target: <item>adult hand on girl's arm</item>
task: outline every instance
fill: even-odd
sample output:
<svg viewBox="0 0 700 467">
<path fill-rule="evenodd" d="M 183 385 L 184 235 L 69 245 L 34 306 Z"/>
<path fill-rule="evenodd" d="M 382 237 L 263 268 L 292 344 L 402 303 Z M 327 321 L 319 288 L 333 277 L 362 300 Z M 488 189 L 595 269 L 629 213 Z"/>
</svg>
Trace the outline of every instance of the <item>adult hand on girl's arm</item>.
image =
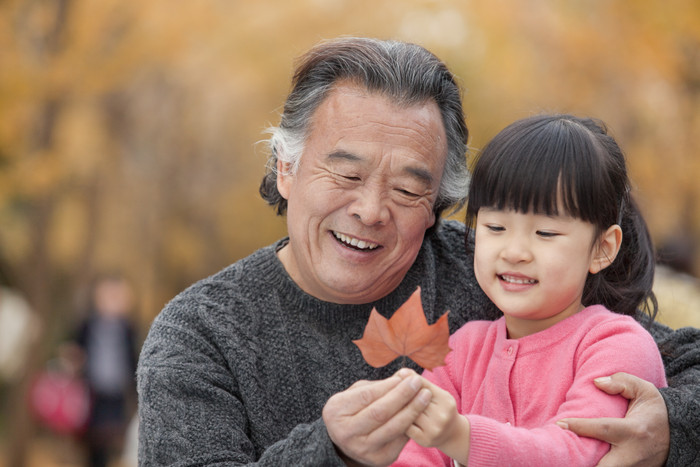
<svg viewBox="0 0 700 467">
<path fill-rule="evenodd" d="M 630 400 L 625 418 L 596 418 L 592 419 L 574 418 L 561 420 L 568 425 L 568 429 L 579 435 L 598 439 L 611 443 L 611 450 L 598 462 L 598 467 L 617 466 L 662 466 L 667 459 L 670 441 L 668 414 L 665 403 L 658 389 L 652 384 L 637 377 L 624 373 L 617 373 L 609 378 L 599 378 L 595 380 L 596 386 L 609 394 L 619 394 Z"/>
<path fill-rule="evenodd" d="M 700 461 L 700 407 L 700 329 L 689 327 L 674 330 L 655 321 L 649 328 L 661 352 L 669 387 L 653 392 L 648 386 L 648 396 L 634 396 L 646 399 L 645 404 L 635 408 L 636 417 L 644 417 L 643 426 L 654 425 L 653 413 L 656 406 L 656 413 L 662 410 L 658 399 L 659 391 L 663 399 L 668 417 L 659 425 L 666 431 L 670 424 L 670 448 L 668 448 L 668 457 L 659 462 L 654 456 L 653 449 L 649 451 L 651 459 L 647 465 L 660 465 L 664 460 L 670 465 L 697 465 Z M 643 440 L 633 445 L 647 448 L 646 441 Z M 649 415 L 645 417 L 644 410 L 648 410 Z M 664 445 L 668 447 L 668 441 L 664 441 Z M 654 445 L 653 438 L 650 445 Z"/>
<path fill-rule="evenodd" d="M 458 413 L 456 401 L 450 393 L 429 381 L 423 377 L 423 385 L 433 394 L 430 404 L 416 419 L 411 427 L 405 433 L 418 444 L 424 447 L 435 447 L 454 460 L 464 465 L 468 463 L 470 431 L 470 424 L 466 417 Z"/>
</svg>

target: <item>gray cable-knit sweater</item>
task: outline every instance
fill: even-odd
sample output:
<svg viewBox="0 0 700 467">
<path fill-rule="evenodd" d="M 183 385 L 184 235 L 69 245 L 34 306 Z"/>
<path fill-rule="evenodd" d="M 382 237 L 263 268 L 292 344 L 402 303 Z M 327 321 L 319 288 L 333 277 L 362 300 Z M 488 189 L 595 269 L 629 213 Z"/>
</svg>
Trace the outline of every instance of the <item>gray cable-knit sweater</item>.
<svg viewBox="0 0 700 467">
<path fill-rule="evenodd" d="M 186 466 L 257 464 L 275 466 L 323 466 L 344 465 L 337 455 L 320 416 L 327 398 L 361 379 L 377 379 L 391 376 L 404 362 L 398 360 L 379 370 L 366 365 L 352 340 L 361 337 L 372 307 L 388 317 L 421 285 L 423 306 L 430 323 L 449 309 L 451 332 L 470 319 L 494 319 L 499 313 L 478 287 L 464 247 L 464 225 L 445 221 L 439 229 L 429 232 L 416 261 L 396 291 L 379 301 L 365 305 L 339 305 L 318 300 L 302 292 L 290 278 L 275 254 L 287 239 L 260 250 L 185 290 L 166 306 L 153 323 L 140 358 L 138 374 L 139 406 L 139 464 L 143 466 L 171 465 Z M 667 346 L 665 360 L 670 387 L 663 392 L 668 405 L 672 431 L 670 465 L 691 465 L 699 461 L 700 441 L 700 331 L 692 329 L 676 331 L 655 324 L 654 337 Z"/>
</svg>

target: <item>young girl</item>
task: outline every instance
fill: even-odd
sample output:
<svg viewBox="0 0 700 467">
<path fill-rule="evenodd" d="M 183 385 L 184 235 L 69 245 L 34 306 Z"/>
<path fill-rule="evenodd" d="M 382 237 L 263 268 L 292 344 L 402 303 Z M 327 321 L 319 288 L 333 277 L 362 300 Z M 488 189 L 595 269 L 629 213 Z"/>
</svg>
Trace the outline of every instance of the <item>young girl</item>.
<svg viewBox="0 0 700 467">
<path fill-rule="evenodd" d="M 424 384 L 433 392 L 433 402 L 406 433 L 411 439 L 397 460 L 397 466 L 451 465 L 453 461 L 466 465 L 594 466 L 609 449 L 609 444 L 590 438 L 580 437 L 556 423 L 568 417 L 624 417 L 628 400 L 599 391 L 593 381 L 598 377 L 624 371 L 663 387 L 666 383 L 662 361 L 651 335 L 632 317 L 641 311 L 651 320 L 657 312 L 653 291 L 654 253 L 647 227 L 631 196 L 623 153 L 601 123 L 568 115 L 528 117 L 505 128 L 484 149 L 473 170 L 467 209 L 468 238 L 474 231 L 474 270 L 479 284 L 505 316 L 494 322 L 470 322 L 452 336 L 446 365 L 424 373 Z"/>
</svg>

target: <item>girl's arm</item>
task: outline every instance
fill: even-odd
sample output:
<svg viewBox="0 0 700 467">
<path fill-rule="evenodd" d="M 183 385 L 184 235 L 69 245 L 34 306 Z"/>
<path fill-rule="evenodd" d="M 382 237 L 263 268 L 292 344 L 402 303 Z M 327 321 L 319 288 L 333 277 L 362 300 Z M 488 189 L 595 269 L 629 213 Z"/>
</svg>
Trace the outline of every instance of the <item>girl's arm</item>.
<svg viewBox="0 0 700 467">
<path fill-rule="evenodd" d="M 470 432 L 470 423 L 466 417 L 458 413 L 455 399 L 451 394 L 423 377 L 423 386 L 431 391 L 432 395 L 431 402 L 424 412 L 415 420 L 413 425 L 407 430 L 406 434 L 419 445 L 427 448 L 435 447 L 450 458 L 464 465 L 468 464 Z"/>
<path fill-rule="evenodd" d="M 624 419 L 618 419 L 612 426 L 597 419 L 569 419 L 569 428 L 581 435 L 614 441 L 615 445 L 603 460 L 605 465 L 633 465 L 637 463 L 658 461 L 659 465 L 665 461 L 669 465 L 700 465 L 700 329 L 689 327 L 674 330 L 655 322 L 650 329 L 661 351 L 668 380 L 668 387 L 659 390 L 652 388 L 643 392 L 640 388 L 648 384 L 623 375 L 615 375 L 610 382 L 598 387 L 609 393 L 616 393 L 624 389 L 623 394 L 630 399 L 630 408 Z M 660 410 L 656 409 L 658 399 L 662 399 Z M 659 422 L 653 422 L 655 416 L 664 418 Z M 664 413 L 656 416 L 655 411 Z M 670 430 L 670 447 L 669 442 L 669 426 Z"/>
<path fill-rule="evenodd" d="M 589 333 L 581 344 L 575 364 L 575 379 L 566 393 L 566 400 L 549 419 L 534 428 L 516 427 L 482 415 L 455 416 L 449 402 L 441 402 L 448 397 L 438 394 L 436 407 L 424 414 L 427 419 L 433 414 L 440 418 L 431 422 L 421 421 L 410 434 L 425 445 L 432 444 L 445 449 L 461 463 L 472 466 L 509 464 L 514 465 L 594 465 L 609 449 L 609 444 L 589 438 L 582 438 L 556 424 L 557 420 L 570 417 L 624 416 L 627 404 L 621 396 L 610 396 L 596 389 L 591 383 L 594 378 L 621 371 L 626 371 L 660 385 L 664 385 L 663 370 L 657 349 L 650 336 L 638 327 L 616 322 L 614 330 L 602 326 Z M 432 450 L 425 449 L 410 441 L 399 459 L 406 465 L 428 465 L 437 462 L 450 466 L 449 459 Z M 449 396 L 461 400 L 454 381 L 446 382 L 451 370 L 444 367 L 426 375 L 448 391 Z M 536 401 L 546 397 L 549 388 L 545 387 L 536 395 L 531 395 Z M 463 436 L 459 442 L 455 441 L 455 433 L 464 432 L 465 425 L 469 436 Z M 455 420 L 466 417 L 467 425 Z M 420 459 L 430 458 L 430 462 L 421 463 Z M 540 378 L 534 370 L 532 378 Z M 494 392 L 508 388 L 493 388 Z"/>
</svg>

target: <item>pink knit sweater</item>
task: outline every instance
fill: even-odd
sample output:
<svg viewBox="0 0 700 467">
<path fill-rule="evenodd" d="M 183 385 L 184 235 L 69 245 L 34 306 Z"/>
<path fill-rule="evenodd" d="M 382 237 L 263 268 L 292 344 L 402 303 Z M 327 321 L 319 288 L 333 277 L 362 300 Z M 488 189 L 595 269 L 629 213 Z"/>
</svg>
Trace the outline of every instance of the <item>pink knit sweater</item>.
<svg viewBox="0 0 700 467">
<path fill-rule="evenodd" d="M 580 437 L 555 425 L 556 420 L 571 417 L 624 417 L 629 402 L 621 396 L 610 396 L 594 386 L 593 379 L 623 371 L 647 380 L 659 387 L 666 386 L 664 368 L 656 345 L 651 336 L 632 318 L 610 312 L 602 306 L 591 306 L 543 331 L 516 340 L 508 339 L 504 318 L 491 322 L 480 321 L 470 322 L 451 336 L 450 345 L 453 350 L 448 356 L 446 365 L 424 373 L 425 377 L 451 393 L 457 402 L 457 409 L 469 419 L 471 430 L 469 466 L 594 466 L 609 449 L 609 444 L 590 438 Z M 395 465 L 420 466 L 451 465 L 451 460 L 435 449 L 425 449 L 410 440 Z"/>
</svg>

